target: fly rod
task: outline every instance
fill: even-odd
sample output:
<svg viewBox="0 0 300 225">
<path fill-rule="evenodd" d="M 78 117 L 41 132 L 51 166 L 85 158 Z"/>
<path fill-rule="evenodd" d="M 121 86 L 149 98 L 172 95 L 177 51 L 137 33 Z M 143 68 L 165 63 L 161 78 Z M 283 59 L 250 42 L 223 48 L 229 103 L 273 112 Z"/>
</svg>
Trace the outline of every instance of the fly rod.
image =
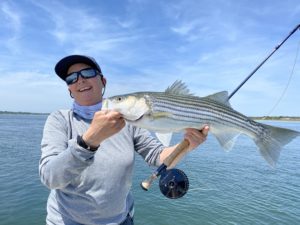
<svg viewBox="0 0 300 225">
<path fill-rule="evenodd" d="M 277 45 L 274 49 L 259 65 L 245 78 L 233 92 L 229 95 L 228 99 L 229 99 L 245 84 L 256 72 L 275 52 L 297 31 L 297 29 L 300 29 L 300 24 L 298 24 L 289 34 L 281 43 Z"/>
<path fill-rule="evenodd" d="M 144 190 L 148 190 L 150 187 L 153 181 L 161 175 L 163 174 L 167 177 L 169 175 L 165 175 L 167 170 L 168 170 L 172 167 L 174 167 L 181 157 L 183 155 L 187 153 L 188 145 L 189 147 L 189 143 L 185 138 L 183 141 L 178 144 L 174 151 L 170 154 L 150 177 L 142 182 L 141 186 Z M 232 98 L 239 89 L 245 84 L 270 57 L 300 28 L 300 24 L 298 24 L 284 39 L 281 43 L 279 43 L 269 55 L 250 73 L 237 87 L 228 97 L 228 100 Z M 177 169 L 175 169 L 179 171 L 175 171 L 175 172 L 179 172 L 179 179 L 186 181 L 188 183 L 188 182 L 187 178 L 185 174 L 181 174 L 184 172 Z M 183 196 L 186 193 L 179 193 L 179 195 L 171 198 L 175 198 Z M 174 187 L 174 182 L 172 179 L 170 182 L 171 186 L 170 187 Z M 177 173 L 172 177 L 176 177 Z M 178 187 L 181 188 L 182 191 L 182 187 Z M 168 197 L 170 196 L 165 195 Z"/>
</svg>

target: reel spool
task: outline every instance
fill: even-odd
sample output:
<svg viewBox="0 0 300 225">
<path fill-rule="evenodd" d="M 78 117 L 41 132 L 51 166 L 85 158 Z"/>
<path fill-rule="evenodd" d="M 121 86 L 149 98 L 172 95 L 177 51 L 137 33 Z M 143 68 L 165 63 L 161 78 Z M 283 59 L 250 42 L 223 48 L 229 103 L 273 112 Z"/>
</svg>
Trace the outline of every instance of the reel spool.
<svg viewBox="0 0 300 225">
<path fill-rule="evenodd" d="M 160 177 L 159 183 L 159 187 L 160 189 L 162 194 L 168 198 L 173 199 L 175 199 L 183 197 L 187 192 L 189 187 L 189 183 L 188 178 L 185 173 L 181 170 L 177 169 L 169 169 L 171 170 L 167 170 L 163 171 Z"/>
</svg>

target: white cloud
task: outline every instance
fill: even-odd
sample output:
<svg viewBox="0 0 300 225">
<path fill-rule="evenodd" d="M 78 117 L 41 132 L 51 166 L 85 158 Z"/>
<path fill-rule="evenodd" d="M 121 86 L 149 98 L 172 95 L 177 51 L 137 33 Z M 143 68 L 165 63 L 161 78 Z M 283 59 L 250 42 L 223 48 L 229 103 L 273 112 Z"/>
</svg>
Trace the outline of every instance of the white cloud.
<svg viewBox="0 0 300 225">
<path fill-rule="evenodd" d="M 9 5 L 7 2 L 3 2 L 1 5 L 1 10 L 4 16 L 4 18 L 8 24 L 9 27 L 15 32 L 19 32 L 21 27 L 21 17 L 18 13 L 15 8 L 13 10 L 13 6 Z"/>
<path fill-rule="evenodd" d="M 0 4 L 1 10 L 0 19 L 6 22 L 0 24 L 0 39 L 4 40 L 9 51 L 0 54 L 0 95 L 4 96 L 9 95 L 15 101 L 22 101 L 18 104 L 9 100 L 2 105 L 18 108 L 25 107 L 30 104 L 42 111 L 49 111 L 59 105 L 65 107 L 71 102 L 63 82 L 54 76 L 53 68 L 58 58 L 74 53 L 91 55 L 98 60 L 108 79 L 107 96 L 135 91 L 154 90 L 162 91 L 174 81 L 180 79 L 187 83 L 193 93 L 203 96 L 222 90 L 232 91 L 263 59 L 289 30 L 299 22 L 299 3 L 293 0 L 286 2 L 276 1 L 271 5 L 261 2 L 209 1 L 184 0 L 169 2 L 154 2 L 142 0 L 134 0 L 115 6 L 109 1 L 95 1 L 94 6 L 80 1 L 71 5 L 63 1 L 31 1 L 25 4 L 21 2 L 17 5 L 9 1 Z M 253 115 L 265 112 L 261 108 L 275 101 L 274 96 L 282 91 L 294 57 L 296 36 L 289 40 L 247 83 L 232 100 L 238 110 Z M 296 101 L 298 90 L 293 83 L 300 84 L 299 72 L 296 68 L 293 81 L 286 95 L 284 102 Z M 300 114 L 299 105 L 291 106 L 293 114 Z M 286 21 L 281 19 L 292 8 L 293 12 Z M 275 113 L 287 112 L 282 108 Z M 37 15 L 44 15 L 36 20 Z"/>
<path fill-rule="evenodd" d="M 48 14 L 49 18 L 53 23 L 52 29 L 49 29 L 49 33 L 54 37 L 63 48 L 66 54 L 85 54 L 92 55 L 96 58 L 108 59 L 113 61 L 119 60 L 118 64 L 126 64 L 128 60 L 133 62 L 140 57 L 131 53 L 135 52 L 140 42 L 144 38 L 142 31 L 134 28 L 135 18 L 126 20 L 122 20 L 113 15 L 112 16 L 102 15 L 100 10 L 96 14 L 90 9 L 79 7 L 67 6 L 57 1 L 56 2 L 46 3 L 34 3 L 39 7 L 43 9 Z M 61 10 L 57 10 L 58 7 Z"/>
<path fill-rule="evenodd" d="M 48 14 L 49 18 L 54 23 L 54 29 L 49 31 L 60 43 L 73 42 L 80 40 L 85 40 L 83 39 L 88 37 L 87 42 L 90 37 L 100 35 L 96 33 L 102 29 L 102 23 L 96 15 L 88 12 L 88 9 L 77 8 L 70 5 L 67 6 L 62 3 L 58 1 L 53 1 L 49 2 L 34 2 L 34 4 L 44 10 Z"/>
<path fill-rule="evenodd" d="M 10 96 L 7 98 L 2 98 L 1 103 L 0 110 L 7 111 L 15 111 L 38 112 L 50 112 L 55 110 L 59 108 L 69 108 L 71 100 L 68 94 L 67 86 L 56 77 L 45 74 L 39 73 L 32 71 L 26 71 L 24 72 L 18 72 L 2 74 L 0 78 L 0 96 Z"/>
<path fill-rule="evenodd" d="M 187 35 L 194 31 L 200 23 L 200 25 L 201 25 L 199 20 L 193 20 L 195 21 L 191 21 L 180 24 L 176 27 L 171 27 L 171 30 L 181 35 Z"/>
<path fill-rule="evenodd" d="M 5 27 L 5 31 L 6 30 L 4 34 L 8 36 L 8 38 L 4 41 L 3 41 L 5 45 L 11 52 L 15 54 L 20 53 L 20 47 L 19 42 L 20 34 L 22 26 L 21 19 L 21 15 L 18 11 L 17 7 L 7 2 L 2 2 L 1 6 L 0 4 L 1 12 L 2 16 L 0 17 L 2 21 L 2 26 Z"/>
</svg>

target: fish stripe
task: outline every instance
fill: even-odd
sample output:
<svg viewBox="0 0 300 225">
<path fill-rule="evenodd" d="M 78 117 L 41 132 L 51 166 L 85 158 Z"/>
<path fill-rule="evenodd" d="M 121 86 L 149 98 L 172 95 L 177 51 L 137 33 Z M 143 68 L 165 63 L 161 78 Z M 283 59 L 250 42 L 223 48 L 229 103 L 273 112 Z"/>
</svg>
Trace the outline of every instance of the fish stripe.
<svg viewBox="0 0 300 225">
<path fill-rule="evenodd" d="M 241 127 L 247 130 L 257 133 L 260 131 L 256 124 L 249 123 L 249 119 L 245 116 L 226 106 L 223 106 L 211 100 L 203 98 L 194 98 L 194 101 L 190 101 L 190 98 L 178 98 L 178 96 L 174 96 L 171 100 L 169 96 L 156 96 L 153 106 L 154 111 L 167 112 L 171 112 L 176 120 L 184 118 L 184 121 L 188 122 L 192 122 L 207 121 L 216 122 L 220 124 L 227 124 L 227 123 L 236 125 L 237 127 Z M 190 121 L 187 118 L 193 119 Z"/>
<path fill-rule="evenodd" d="M 157 101 L 158 105 L 160 103 L 164 103 L 170 105 L 180 105 L 180 107 L 190 108 L 194 108 L 199 109 L 199 107 L 201 107 L 208 108 L 212 110 L 216 110 L 224 113 L 228 113 L 232 115 L 233 116 L 237 117 L 237 116 L 241 119 L 245 118 L 246 117 L 236 111 L 226 106 L 223 106 L 218 103 L 214 102 L 215 101 L 206 100 L 199 98 L 197 102 L 193 102 L 196 104 L 191 104 L 191 103 L 188 98 L 183 99 L 183 100 L 178 102 L 176 98 L 174 99 L 172 99 L 164 97 L 165 98 L 158 98 Z M 161 99 L 160 101 L 158 100 Z"/>
<path fill-rule="evenodd" d="M 257 133 L 255 127 L 251 126 L 246 126 L 245 121 L 238 121 L 233 118 L 229 118 L 225 115 L 223 114 L 219 114 L 219 116 L 213 112 L 208 112 L 208 114 L 200 113 L 194 113 L 190 111 L 178 110 L 174 110 L 174 108 L 171 108 L 167 106 L 165 106 L 161 108 L 158 108 L 154 111 L 167 112 L 171 112 L 172 114 L 173 115 L 168 117 L 177 120 L 179 119 L 187 122 L 196 123 L 202 122 L 205 123 L 209 123 L 209 122 L 227 125 L 229 124 L 232 126 L 233 123 L 236 127 L 242 127 L 247 130 L 250 130 L 256 133 Z"/>
<path fill-rule="evenodd" d="M 244 118 L 245 116 L 234 110 L 229 108 L 228 106 L 222 106 L 221 104 L 209 99 L 203 98 L 199 98 L 194 100 L 196 101 L 190 101 L 190 99 L 185 97 L 186 98 L 179 98 L 179 96 L 175 96 L 174 98 L 169 98 L 165 96 L 163 96 L 157 98 L 157 102 L 163 102 L 167 104 L 179 104 L 183 107 L 184 106 L 186 107 L 188 104 L 188 107 L 197 107 L 197 108 L 202 106 L 204 107 L 208 107 L 208 106 L 213 109 L 220 109 L 220 108 L 224 109 L 224 113 L 229 113 L 235 116 L 239 116 L 240 118 Z"/>
</svg>

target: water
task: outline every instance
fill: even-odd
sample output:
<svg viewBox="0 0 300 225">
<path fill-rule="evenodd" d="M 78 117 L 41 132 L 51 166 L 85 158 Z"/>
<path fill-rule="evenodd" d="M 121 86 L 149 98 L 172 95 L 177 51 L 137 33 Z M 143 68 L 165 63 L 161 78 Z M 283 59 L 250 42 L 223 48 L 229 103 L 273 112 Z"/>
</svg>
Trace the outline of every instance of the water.
<svg viewBox="0 0 300 225">
<path fill-rule="evenodd" d="M 149 176 L 153 169 L 148 167 L 137 155 L 133 185 L 133 193 L 135 197 L 136 208 L 135 221 L 136 225 L 178 225 L 187 224 L 191 225 L 227 224 L 231 225 L 240 224 L 300 224 L 300 156 L 299 152 L 300 138 L 296 139 L 286 147 L 282 153 L 276 169 L 271 169 L 260 156 L 251 140 L 246 137 L 240 137 L 234 149 L 229 154 L 221 150 L 214 137 L 209 136 L 207 142 L 198 149 L 190 154 L 177 166 L 185 171 L 190 181 L 190 188 L 187 194 L 181 199 L 169 200 L 160 193 L 157 180 L 148 192 L 143 191 L 139 186 L 140 182 Z M 46 208 L 46 203 L 49 191 L 40 182 L 38 174 L 38 163 L 40 155 L 40 142 L 42 135 L 42 131 L 46 116 L 42 115 L 0 115 L 0 185 L 0 225 L 18 224 L 23 225 L 36 225 L 45 224 Z M 300 123 L 292 122 L 269 122 L 269 124 L 300 130 Z M 180 142 L 181 136 L 177 134 L 173 139 L 173 143 Z"/>
</svg>

